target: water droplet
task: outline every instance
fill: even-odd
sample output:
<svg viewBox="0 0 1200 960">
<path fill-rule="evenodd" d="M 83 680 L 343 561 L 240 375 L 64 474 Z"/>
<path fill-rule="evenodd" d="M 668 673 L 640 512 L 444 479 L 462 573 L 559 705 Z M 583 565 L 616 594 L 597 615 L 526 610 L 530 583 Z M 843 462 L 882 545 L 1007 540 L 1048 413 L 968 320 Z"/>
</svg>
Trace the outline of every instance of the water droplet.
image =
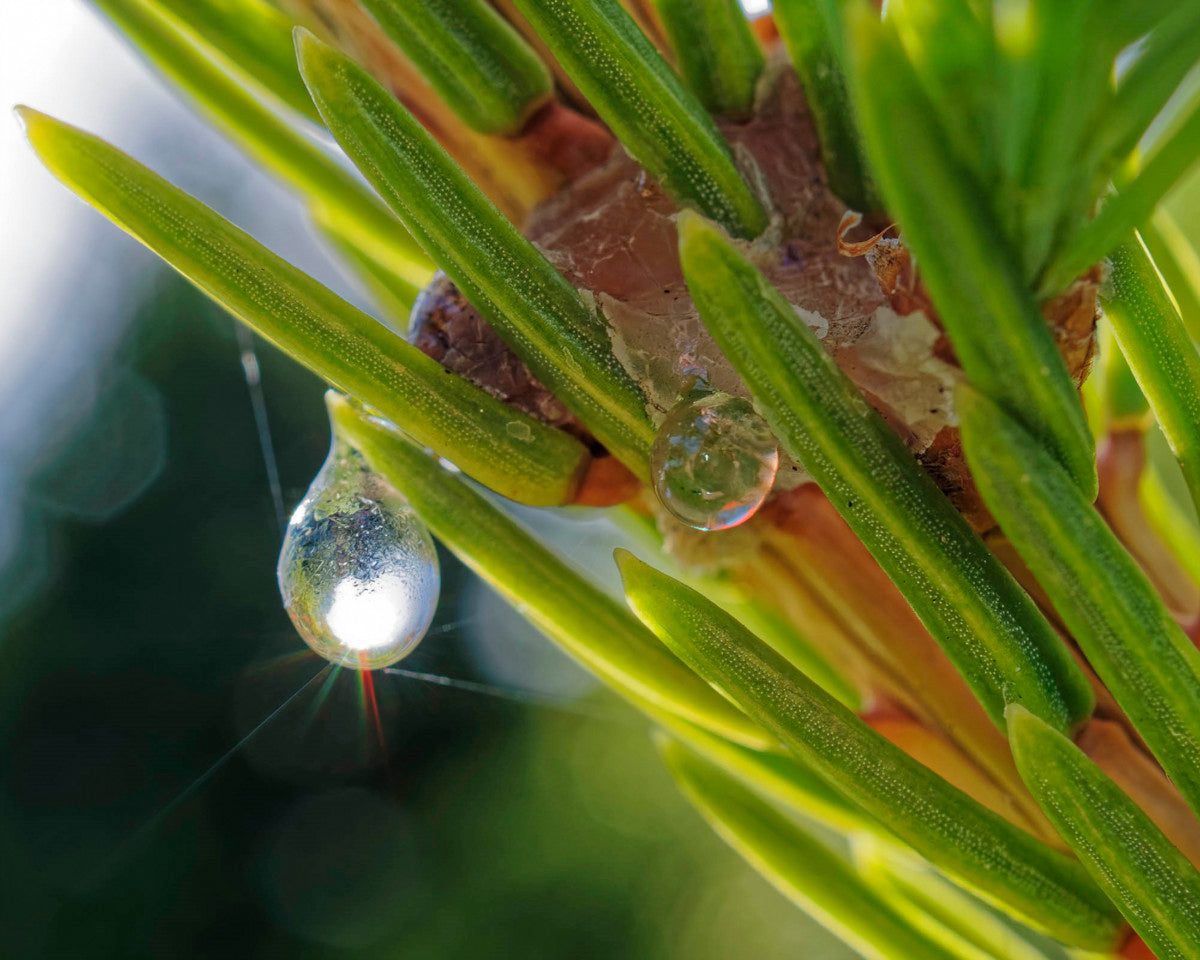
<svg viewBox="0 0 1200 960">
<path fill-rule="evenodd" d="M 508 436 L 516 440 L 524 442 L 531 442 L 533 439 L 533 432 L 531 426 L 527 423 L 519 421 L 511 421 L 506 424 L 506 432 Z"/>
<path fill-rule="evenodd" d="M 432 537 L 402 495 L 369 469 L 360 455 L 336 437 L 327 460 L 291 517 L 279 557 L 277 576 L 284 605 L 302 638 L 314 651 L 334 664 L 370 671 L 396 663 L 415 648 L 432 622 L 440 589 L 440 572 Z"/>
<path fill-rule="evenodd" d="M 759 509 L 771 490 L 779 464 L 778 444 L 764 420 L 754 411 L 750 401 L 719 392 L 681 402 L 668 415 L 657 432 L 651 460 L 654 489 L 660 501 L 672 515 L 690 527 L 710 531 L 726 529 L 745 522 Z"/>
</svg>

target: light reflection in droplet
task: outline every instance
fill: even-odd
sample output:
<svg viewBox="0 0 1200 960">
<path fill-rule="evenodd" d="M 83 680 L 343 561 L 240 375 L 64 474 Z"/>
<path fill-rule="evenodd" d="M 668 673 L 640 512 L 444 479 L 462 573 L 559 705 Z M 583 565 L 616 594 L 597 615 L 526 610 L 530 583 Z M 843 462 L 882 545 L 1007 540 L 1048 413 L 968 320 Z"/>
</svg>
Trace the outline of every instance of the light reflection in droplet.
<svg viewBox="0 0 1200 960">
<path fill-rule="evenodd" d="M 343 580 L 334 587 L 333 598 L 325 617 L 327 627 L 346 646 L 355 651 L 369 651 L 390 646 L 397 634 L 405 630 L 411 615 L 412 603 L 407 584 L 399 577 L 385 576 L 372 581 Z"/>
</svg>

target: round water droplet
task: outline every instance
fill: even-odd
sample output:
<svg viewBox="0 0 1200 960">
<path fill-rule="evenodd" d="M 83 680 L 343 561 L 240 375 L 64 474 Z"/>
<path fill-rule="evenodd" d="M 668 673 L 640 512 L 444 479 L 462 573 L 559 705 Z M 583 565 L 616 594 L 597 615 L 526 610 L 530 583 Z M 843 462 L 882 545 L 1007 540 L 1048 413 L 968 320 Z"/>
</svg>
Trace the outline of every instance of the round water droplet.
<svg viewBox="0 0 1200 960">
<path fill-rule="evenodd" d="M 660 426 L 653 448 L 651 462 L 654 489 L 660 501 L 672 515 L 690 527 L 711 531 L 726 529 L 745 522 L 758 510 L 769 494 L 778 469 L 779 458 L 777 442 L 764 420 L 756 413 L 749 401 L 722 393 L 714 393 L 696 400 L 687 400 L 674 407 Z"/>
<path fill-rule="evenodd" d="M 314 651 L 331 662 L 356 669 L 373 670 L 396 663 L 415 648 L 432 622 L 440 590 L 439 566 L 432 537 L 404 498 L 384 480 L 371 472 L 359 454 L 336 438 L 327 460 L 291 517 L 279 557 L 277 576 L 284 605 L 302 638 Z"/>
</svg>

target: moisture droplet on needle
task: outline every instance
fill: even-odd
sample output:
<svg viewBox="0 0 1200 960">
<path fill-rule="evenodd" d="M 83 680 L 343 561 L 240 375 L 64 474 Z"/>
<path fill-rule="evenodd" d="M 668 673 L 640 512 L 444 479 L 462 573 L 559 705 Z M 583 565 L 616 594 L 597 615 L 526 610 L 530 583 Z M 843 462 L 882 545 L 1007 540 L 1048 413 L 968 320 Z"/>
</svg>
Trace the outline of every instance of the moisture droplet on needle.
<svg viewBox="0 0 1200 960">
<path fill-rule="evenodd" d="M 277 576 L 284 605 L 303 640 L 317 653 L 333 663 L 361 670 L 374 670 L 397 663 L 415 648 L 433 620 L 440 589 L 440 571 L 432 537 L 402 495 L 369 469 L 359 454 L 336 437 L 328 458 L 290 520 L 279 557 Z"/>
<path fill-rule="evenodd" d="M 684 400 L 670 412 L 658 430 L 650 459 L 654 490 L 663 506 L 680 521 L 698 530 L 715 531 L 737 526 L 754 515 L 770 493 L 779 465 L 778 445 L 769 428 L 747 400 L 722 393 L 713 393 L 696 400 Z"/>
</svg>

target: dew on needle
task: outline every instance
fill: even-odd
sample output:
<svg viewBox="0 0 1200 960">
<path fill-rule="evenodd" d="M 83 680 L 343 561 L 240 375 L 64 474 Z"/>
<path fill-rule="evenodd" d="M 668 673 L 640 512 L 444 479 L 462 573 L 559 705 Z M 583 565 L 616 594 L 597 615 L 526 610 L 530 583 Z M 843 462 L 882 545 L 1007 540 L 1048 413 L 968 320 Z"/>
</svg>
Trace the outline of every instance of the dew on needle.
<svg viewBox="0 0 1200 960">
<path fill-rule="evenodd" d="M 431 535 L 402 496 L 380 477 L 371 472 L 359 454 L 335 436 L 329 457 L 290 519 L 276 572 L 284 605 L 302 638 L 315 652 L 331 662 L 357 670 L 374 670 L 396 663 L 411 652 L 427 632 L 436 609 L 440 588 L 439 564 Z"/>
<path fill-rule="evenodd" d="M 676 406 L 661 424 L 652 450 L 651 465 L 654 490 L 662 504 L 678 520 L 699 530 L 714 531 L 735 527 L 752 517 L 769 495 L 779 466 L 778 444 L 764 420 L 754 411 L 750 401 L 719 392 L 685 400 Z"/>
</svg>

